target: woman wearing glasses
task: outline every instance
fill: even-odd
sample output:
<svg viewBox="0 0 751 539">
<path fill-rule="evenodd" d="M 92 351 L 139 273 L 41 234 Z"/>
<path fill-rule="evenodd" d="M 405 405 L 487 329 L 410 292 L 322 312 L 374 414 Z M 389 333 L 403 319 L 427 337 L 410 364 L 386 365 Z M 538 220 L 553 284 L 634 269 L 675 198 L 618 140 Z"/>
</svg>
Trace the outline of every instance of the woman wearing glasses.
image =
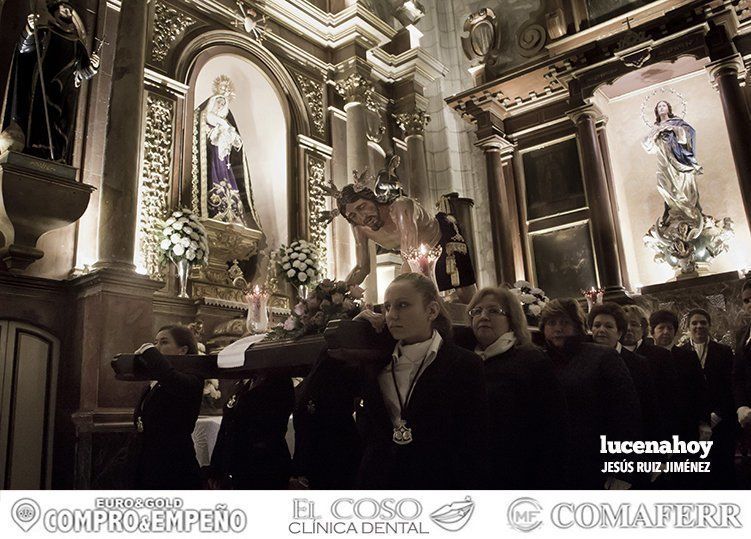
<svg viewBox="0 0 751 539">
<path fill-rule="evenodd" d="M 469 315 L 475 340 L 475 351 L 483 360 L 490 415 L 489 438 L 490 464 L 488 489 L 527 489 L 562 488 L 568 426 L 565 400 L 549 359 L 542 350 L 532 344 L 525 317 L 518 299 L 509 290 L 502 288 L 484 288 L 477 292 L 469 304 Z"/>
<path fill-rule="evenodd" d="M 379 332 L 386 325 L 391 334 L 398 342 L 387 364 L 373 365 L 363 364 L 364 383 L 357 413 L 358 426 L 363 436 L 364 451 L 359 472 L 358 487 L 369 489 L 456 489 L 481 488 L 486 480 L 487 402 L 481 362 L 476 355 L 451 343 L 451 324 L 433 281 L 417 273 L 408 273 L 397 276 L 387 289 L 383 305 L 384 315 L 365 310 L 357 317 L 368 320 Z"/>
</svg>

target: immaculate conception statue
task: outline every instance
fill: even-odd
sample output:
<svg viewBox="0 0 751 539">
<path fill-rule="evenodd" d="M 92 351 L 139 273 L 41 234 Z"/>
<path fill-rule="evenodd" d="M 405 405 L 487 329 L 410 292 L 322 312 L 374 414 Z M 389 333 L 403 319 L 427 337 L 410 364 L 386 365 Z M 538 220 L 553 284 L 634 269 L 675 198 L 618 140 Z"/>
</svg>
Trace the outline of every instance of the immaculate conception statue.
<svg viewBox="0 0 751 539">
<path fill-rule="evenodd" d="M 667 222 L 671 208 L 674 213 L 678 212 L 698 224 L 701 219 L 701 208 L 699 204 L 699 195 L 696 183 L 696 176 L 703 173 L 703 169 L 698 163 L 694 154 L 696 134 L 695 130 L 684 120 L 673 115 L 671 104 L 666 101 L 658 101 L 655 110 L 655 125 L 642 143 L 647 152 L 658 156 L 657 188 L 666 203 L 662 219 L 663 223 Z"/>
<path fill-rule="evenodd" d="M 733 235 L 731 218 L 719 220 L 703 214 L 697 184 L 697 176 L 704 173 L 696 158 L 696 131 L 684 120 L 674 115 L 671 104 L 661 99 L 654 108 L 655 121 L 649 133 L 641 142 L 646 151 L 657 156 L 657 189 L 664 201 L 664 212 L 644 237 L 645 244 L 656 251 L 655 261 L 667 263 L 676 269 L 678 277 L 696 275 L 700 265 L 705 265 L 712 259 L 728 249 L 728 241 Z"/>
</svg>

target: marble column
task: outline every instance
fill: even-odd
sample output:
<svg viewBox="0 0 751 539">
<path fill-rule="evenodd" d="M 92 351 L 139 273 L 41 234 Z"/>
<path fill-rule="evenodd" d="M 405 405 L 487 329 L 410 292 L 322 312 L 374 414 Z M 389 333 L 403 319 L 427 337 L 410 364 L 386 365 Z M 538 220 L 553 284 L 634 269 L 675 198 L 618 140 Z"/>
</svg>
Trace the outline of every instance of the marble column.
<svg viewBox="0 0 751 539">
<path fill-rule="evenodd" d="M 358 74 L 353 74 L 336 83 L 336 88 L 345 100 L 344 108 L 346 116 L 347 154 L 347 171 L 350 175 L 355 169 L 361 174 L 369 165 L 369 158 L 367 132 L 367 101 L 372 89 L 372 85 L 369 80 Z"/>
<path fill-rule="evenodd" d="M 625 295 L 620 266 L 614 220 L 606 173 L 606 168 L 598 137 L 597 121 L 603 114 L 594 106 L 588 104 L 569 111 L 568 115 L 576 127 L 576 134 L 580 151 L 583 177 L 590 218 L 590 227 L 595 250 L 595 258 L 597 266 L 600 286 L 604 288 L 606 299 L 616 299 Z"/>
<path fill-rule="evenodd" d="M 430 122 L 430 117 L 422 110 L 416 109 L 411 112 L 404 112 L 396 115 L 396 119 L 405 136 L 405 141 L 407 148 L 407 164 L 409 172 L 409 179 L 408 192 L 409 196 L 417 200 L 426 208 L 432 208 L 432 199 L 429 186 L 424 134 L 426 125 Z"/>
<path fill-rule="evenodd" d="M 134 259 L 140 165 L 140 153 L 146 48 L 148 0 L 129 0 L 121 5 L 113 70 L 109 118 L 106 133 L 106 144 L 104 152 L 104 166 L 100 197 L 98 260 L 94 267 L 127 270 L 135 270 Z"/>
<path fill-rule="evenodd" d="M 516 280 L 516 275 L 514 257 L 514 243 L 511 234 L 512 211 L 503 170 L 504 163 L 513 153 L 513 145 L 498 134 L 493 134 L 478 141 L 477 145 L 485 153 L 489 200 L 489 210 L 491 221 L 496 277 L 497 284 L 509 283 L 513 284 Z"/>
<path fill-rule="evenodd" d="M 372 90 L 372 83 L 359 73 L 353 73 L 337 82 L 335 87 L 345 100 L 347 163 L 347 173 L 350 184 L 353 180 L 351 174 L 355 171 L 361 173 L 369 168 L 369 154 L 367 134 L 367 103 Z M 374 243 L 370 241 L 370 266 L 371 270 L 363 285 L 366 291 L 365 296 L 366 301 L 376 304 L 378 295 L 377 285 L 376 258 L 376 248 Z M 375 170 L 368 173 L 374 175 Z"/>
<path fill-rule="evenodd" d="M 618 251 L 622 280 L 622 284 L 626 290 L 631 290 L 631 288 L 623 243 L 623 236 L 618 217 L 619 210 L 615 194 L 614 179 L 606 130 L 608 119 L 605 115 L 597 119 L 597 129 L 600 148 L 602 154 L 608 185 L 608 192 L 610 199 L 616 237 L 616 243 Z"/>
<path fill-rule="evenodd" d="M 745 78 L 746 70 L 740 53 L 709 63 L 706 68 L 716 89 L 719 91 L 730 142 L 731 150 L 743 201 L 747 222 L 751 227 L 751 115 L 742 89 L 740 80 Z"/>
</svg>

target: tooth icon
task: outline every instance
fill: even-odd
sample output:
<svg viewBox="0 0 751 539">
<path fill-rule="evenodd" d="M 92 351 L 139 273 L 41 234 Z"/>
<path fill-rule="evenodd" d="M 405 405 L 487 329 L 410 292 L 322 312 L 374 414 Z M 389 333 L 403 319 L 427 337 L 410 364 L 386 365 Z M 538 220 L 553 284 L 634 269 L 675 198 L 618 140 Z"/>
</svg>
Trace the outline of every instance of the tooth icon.
<svg viewBox="0 0 751 539">
<path fill-rule="evenodd" d="M 39 520 L 41 511 L 39 506 L 34 500 L 27 498 L 21 498 L 13 506 L 11 510 L 11 516 L 14 521 L 24 532 L 28 532 L 37 522 Z"/>
<path fill-rule="evenodd" d="M 431 520 L 436 524 L 445 530 L 454 532 L 460 530 L 467 524 L 473 513 L 475 505 L 468 495 L 464 501 L 455 502 L 442 506 L 430 515 Z"/>
</svg>

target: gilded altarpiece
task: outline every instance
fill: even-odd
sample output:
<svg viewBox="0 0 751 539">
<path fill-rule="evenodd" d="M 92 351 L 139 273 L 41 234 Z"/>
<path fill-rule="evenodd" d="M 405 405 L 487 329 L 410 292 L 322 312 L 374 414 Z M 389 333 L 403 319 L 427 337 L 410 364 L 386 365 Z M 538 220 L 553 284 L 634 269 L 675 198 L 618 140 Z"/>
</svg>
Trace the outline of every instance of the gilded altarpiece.
<svg viewBox="0 0 751 539">
<path fill-rule="evenodd" d="M 309 239 L 316 247 L 320 254 L 320 259 L 325 261 L 327 248 L 326 237 L 326 225 L 323 223 L 321 214 L 327 209 L 327 201 L 323 189 L 326 182 L 326 164 L 325 160 L 314 155 L 306 154 L 307 164 L 306 170 L 308 191 L 308 209 L 310 217 Z"/>
<path fill-rule="evenodd" d="M 139 192 L 139 219 L 138 226 L 137 265 L 148 273 L 153 278 L 159 280 L 164 279 L 163 269 L 160 264 L 159 241 L 159 224 L 169 210 L 170 184 L 171 177 L 174 135 L 175 101 L 148 91 L 146 98 L 146 113 L 141 181 Z"/>
<path fill-rule="evenodd" d="M 325 108 L 324 97 L 324 88 L 322 83 L 300 73 L 293 72 L 293 77 L 303 96 L 308 110 L 314 135 L 321 139 L 325 139 L 326 133 Z"/>
</svg>

